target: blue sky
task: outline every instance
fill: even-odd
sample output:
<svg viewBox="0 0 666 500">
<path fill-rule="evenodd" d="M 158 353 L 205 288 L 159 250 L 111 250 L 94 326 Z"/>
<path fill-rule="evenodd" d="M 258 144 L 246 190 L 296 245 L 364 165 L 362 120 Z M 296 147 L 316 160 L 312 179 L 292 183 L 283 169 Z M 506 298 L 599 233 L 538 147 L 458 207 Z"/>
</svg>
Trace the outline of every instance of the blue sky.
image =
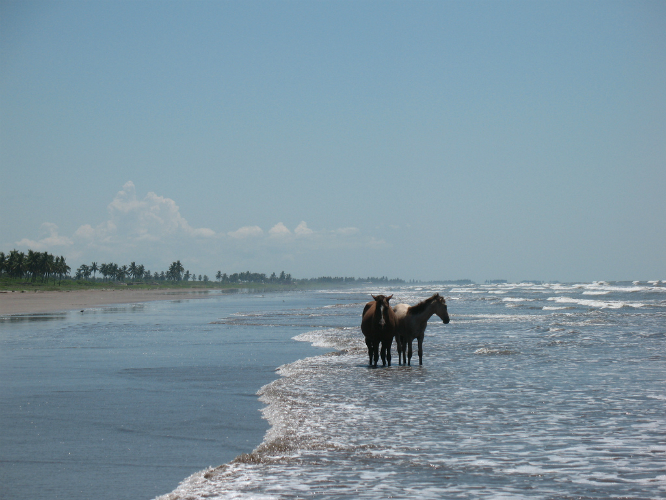
<svg viewBox="0 0 666 500">
<path fill-rule="evenodd" d="M 614 280 L 666 279 L 666 4 L 662 2 L 381 2 L 377 1 L 163 2 L 101 2 L 1 2 L 0 12 L 0 251 L 36 249 L 66 256 L 71 267 L 90 262 L 142 263 L 152 270 L 162 270 L 177 258 L 193 273 L 286 271 L 297 277 L 386 275 L 405 279 Z"/>
</svg>

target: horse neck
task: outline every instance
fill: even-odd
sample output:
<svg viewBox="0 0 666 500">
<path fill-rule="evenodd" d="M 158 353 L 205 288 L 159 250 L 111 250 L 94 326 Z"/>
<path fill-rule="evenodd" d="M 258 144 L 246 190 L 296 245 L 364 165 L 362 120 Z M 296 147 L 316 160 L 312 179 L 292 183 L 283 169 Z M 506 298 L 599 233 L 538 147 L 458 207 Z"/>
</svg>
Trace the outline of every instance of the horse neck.
<svg viewBox="0 0 666 500">
<path fill-rule="evenodd" d="M 413 315 L 418 322 L 423 322 L 427 323 L 427 322 L 435 313 L 436 308 L 436 304 L 433 300 L 433 302 L 429 303 L 423 312 Z"/>
</svg>

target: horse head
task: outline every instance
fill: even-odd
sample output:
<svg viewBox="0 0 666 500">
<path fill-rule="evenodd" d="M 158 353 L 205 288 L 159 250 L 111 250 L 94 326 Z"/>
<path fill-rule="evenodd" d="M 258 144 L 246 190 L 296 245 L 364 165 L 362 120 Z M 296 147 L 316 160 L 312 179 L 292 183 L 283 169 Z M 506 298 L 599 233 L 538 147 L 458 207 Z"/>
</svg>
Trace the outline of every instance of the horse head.
<svg viewBox="0 0 666 500">
<path fill-rule="evenodd" d="M 445 299 L 437 293 L 433 296 L 434 300 L 434 304 L 436 304 L 435 313 L 445 324 L 449 324 L 450 320 Z"/>
<path fill-rule="evenodd" d="M 384 327 L 389 318 L 389 312 L 391 309 L 389 303 L 390 300 L 393 296 L 393 294 L 387 297 L 383 295 L 371 295 L 376 302 L 376 314 L 378 313 L 380 318 L 379 321 L 379 326 Z"/>
</svg>

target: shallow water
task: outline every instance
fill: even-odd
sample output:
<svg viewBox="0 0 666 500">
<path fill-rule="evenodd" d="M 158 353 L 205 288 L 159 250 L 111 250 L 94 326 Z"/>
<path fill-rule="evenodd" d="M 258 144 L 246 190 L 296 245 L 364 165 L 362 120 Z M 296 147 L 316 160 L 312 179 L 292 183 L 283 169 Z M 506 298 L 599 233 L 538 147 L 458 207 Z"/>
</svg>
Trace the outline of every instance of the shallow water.
<svg viewBox="0 0 666 500">
<path fill-rule="evenodd" d="M 259 445 L 268 425 L 259 412 L 256 389 L 276 378 L 276 366 L 321 351 L 290 339 L 308 326 L 260 329 L 230 324 L 237 315 L 278 313 L 285 307 L 302 307 L 302 297 L 297 294 L 239 294 L 190 301 L 149 303 L 91 309 L 79 312 L 0 318 L 0 499 L 148 499 L 175 488 L 182 479 L 199 470 L 225 462 Z"/>
<path fill-rule="evenodd" d="M 595 283 L 591 284 L 424 286 L 221 296 L 203 300 L 141 304 L 0 321 L 0 481 L 3 498 L 151 498 L 164 493 L 163 499 L 244 498 L 662 498 L 666 496 L 666 287 L 661 283 Z M 370 293 L 395 293 L 393 301 L 413 304 L 438 291 L 447 298 L 451 322 L 446 326 L 434 315 L 425 333 L 423 366 L 394 366 L 388 368 L 368 369 L 359 316 Z"/>
<path fill-rule="evenodd" d="M 597 283 L 574 285 L 477 285 L 461 287 L 406 287 L 371 291 L 395 293 L 394 301 L 414 303 L 437 291 L 446 295 L 452 322 L 446 326 L 433 316 L 426 332 L 423 366 L 366 368 L 366 353 L 358 323 L 369 289 L 321 293 L 329 304 L 323 307 L 312 306 L 284 314 L 307 315 L 316 323 L 332 325 L 301 334 L 297 338 L 335 351 L 280 367 L 281 378 L 260 389 L 265 415 L 272 427 L 254 453 L 240 457 L 232 463 L 192 475 L 164 499 L 237 498 L 657 498 L 666 497 L 666 346 L 666 288 L 658 284 Z M 257 326 L 272 321 L 257 314 L 247 321 Z"/>
</svg>

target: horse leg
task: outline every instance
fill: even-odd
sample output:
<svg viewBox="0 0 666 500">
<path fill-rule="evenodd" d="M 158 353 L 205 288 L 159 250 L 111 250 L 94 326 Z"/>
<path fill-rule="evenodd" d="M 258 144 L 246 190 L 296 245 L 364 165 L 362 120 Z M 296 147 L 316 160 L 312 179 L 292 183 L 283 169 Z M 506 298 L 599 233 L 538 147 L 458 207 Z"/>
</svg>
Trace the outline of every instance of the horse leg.
<svg viewBox="0 0 666 500">
<path fill-rule="evenodd" d="M 386 366 L 386 349 L 383 341 L 382 340 L 381 347 L 381 357 L 383 365 L 384 366 Z"/>
<path fill-rule="evenodd" d="M 423 347 L 423 337 L 420 337 L 416 340 L 418 340 L 418 348 L 419 364 L 422 365 Z"/>
<path fill-rule="evenodd" d="M 400 341 L 398 344 L 399 363 L 400 365 L 401 360 L 403 365 L 407 365 L 406 352 L 406 345 L 405 338 L 401 336 L 400 337 Z"/>
<path fill-rule="evenodd" d="M 399 337 L 397 334 L 395 338 L 396 340 L 396 348 L 398 355 L 399 361 L 399 365 L 401 364 L 400 351 L 400 342 Z"/>
<path fill-rule="evenodd" d="M 373 362 L 372 364 L 373 352 L 372 344 L 366 337 L 366 344 L 368 349 L 369 361 L 369 366 L 372 367 Z"/>
<path fill-rule="evenodd" d="M 373 343 L 374 362 L 374 366 L 376 369 L 378 361 L 379 357 L 379 342 L 377 341 Z"/>
<path fill-rule="evenodd" d="M 412 348 L 412 340 L 410 340 L 407 342 L 408 352 L 408 365 L 411 366 Z"/>
<path fill-rule="evenodd" d="M 392 343 L 393 339 L 391 338 L 388 342 L 388 344 L 386 348 L 386 357 L 389 368 L 391 365 L 391 351 Z"/>
<path fill-rule="evenodd" d="M 399 366 L 400 364 L 401 366 L 400 348 L 400 344 L 399 339 L 396 335 L 396 348 L 398 355 Z"/>
</svg>

